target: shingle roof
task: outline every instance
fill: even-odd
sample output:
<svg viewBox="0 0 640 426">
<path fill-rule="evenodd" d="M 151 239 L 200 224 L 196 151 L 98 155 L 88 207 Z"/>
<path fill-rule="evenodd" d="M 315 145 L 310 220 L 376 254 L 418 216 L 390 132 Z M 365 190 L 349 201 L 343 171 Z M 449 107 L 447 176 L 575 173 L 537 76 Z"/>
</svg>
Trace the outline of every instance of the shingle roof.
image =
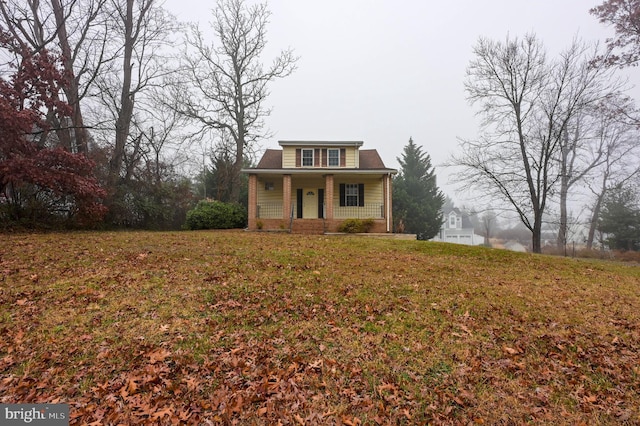
<svg viewBox="0 0 640 426">
<path fill-rule="evenodd" d="M 474 228 L 474 226 L 470 219 L 469 214 L 460 210 L 459 208 L 455 207 L 451 208 L 449 208 L 443 209 L 443 217 L 449 217 L 450 213 L 453 212 L 462 219 L 462 223 L 461 221 L 462 228 Z"/>
<path fill-rule="evenodd" d="M 359 170 L 376 170 L 387 169 L 376 149 L 370 149 L 362 150 L 359 150 Z M 266 149 L 255 169 L 268 169 L 273 170 L 282 169 L 282 156 L 283 150 L 277 149 Z"/>
<path fill-rule="evenodd" d="M 378 153 L 376 149 L 368 149 L 364 150 L 359 150 L 359 169 L 384 169 L 385 166 L 381 158 Z"/>
<path fill-rule="evenodd" d="M 258 169 L 282 169 L 282 150 L 278 149 L 267 149 L 256 167 Z"/>
<path fill-rule="evenodd" d="M 384 169 L 386 168 L 376 149 L 359 149 L 360 157 L 360 169 L 367 170 L 373 170 Z M 282 149 L 267 149 L 255 169 L 282 169 Z"/>
</svg>

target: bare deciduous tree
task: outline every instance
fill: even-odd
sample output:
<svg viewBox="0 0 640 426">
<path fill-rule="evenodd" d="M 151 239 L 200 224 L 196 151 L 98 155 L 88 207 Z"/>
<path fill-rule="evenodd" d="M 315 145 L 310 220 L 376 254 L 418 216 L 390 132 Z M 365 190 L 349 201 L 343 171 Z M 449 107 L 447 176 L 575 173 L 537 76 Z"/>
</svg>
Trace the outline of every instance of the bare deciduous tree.
<svg viewBox="0 0 640 426">
<path fill-rule="evenodd" d="M 155 0 L 113 0 L 108 3 L 109 11 L 105 10 L 111 17 L 108 23 L 109 41 L 103 54 L 110 59 L 103 64 L 101 71 L 94 80 L 90 89 L 93 102 L 90 107 L 95 135 L 100 145 L 109 147 L 108 171 L 106 180 L 113 194 L 119 184 L 127 181 L 131 178 L 133 169 L 145 152 L 154 148 L 143 145 L 151 143 L 151 135 L 143 132 L 154 127 L 158 130 L 163 124 L 159 122 L 151 123 L 155 115 L 152 111 L 158 106 L 150 99 L 157 96 L 156 92 L 164 77 L 172 72 L 170 57 L 173 43 L 172 37 L 179 27 L 175 19 L 159 6 Z"/>
<path fill-rule="evenodd" d="M 104 13 L 107 0 L 66 1 L 56 0 L 42 1 L 38 0 L 8 0 L 0 2 L 2 25 L 12 34 L 16 41 L 37 51 L 44 49 L 60 54 L 67 80 L 63 88 L 66 100 L 72 108 L 71 123 L 60 123 L 53 115 L 48 118 L 62 145 L 72 152 L 87 153 L 88 136 L 82 111 L 81 102 L 86 96 L 93 81 L 99 73 L 102 66 L 107 59 L 104 55 L 107 38 L 106 24 L 109 20 L 108 15 Z"/>
<path fill-rule="evenodd" d="M 37 51 L 45 49 L 61 57 L 67 81 L 61 96 L 73 106 L 72 115 L 60 119 L 52 114 L 47 118 L 54 133 L 40 132 L 41 143 L 61 145 L 69 151 L 87 154 L 97 163 L 96 173 L 108 191 L 106 202 L 110 208 L 108 219 L 117 224 L 125 223 L 116 219 L 118 209 L 124 218 L 135 215 L 125 199 L 144 198 L 142 190 L 152 184 L 159 188 L 171 185 L 175 178 L 173 165 L 178 162 L 174 142 L 179 139 L 184 120 L 173 111 L 161 111 L 154 100 L 164 90 L 162 78 L 176 70 L 174 34 L 180 25 L 161 6 L 158 0 L 1 0 L 0 5 L 0 27 L 10 33 L 17 43 Z M 188 186 L 180 183 L 180 191 Z"/>
<path fill-rule="evenodd" d="M 495 231 L 497 227 L 497 214 L 492 210 L 486 210 L 480 220 L 480 224 L 484 238 L 484 244 L 488 247 L 490 244 L 490 239 Z"/>
<path fill-rule="evenodd" d="M 603 96 L 603 70 L 589 66 L 590 58 L 584 45 L 576 41 L 554 61 L 548 61 L 542 43 L 533 35 L 527 35 L 521 40 L 507 38 L 504 43 L 481 38 L 474 49 L 475 57 L 468 66 L 465 86 L 470 104 L 481 104 L 480 113 L 483 117 L 483 133 L 478 140 L 461 140 L 462 153 L 452 158 L 450 165 L 463 167 L 457 176 L 470 187 L 508 203 L 532 234 L 532 247 L 534 252 L 541 252 L 541 233 L 545 210 L 562 173 L 558 165 L 558 158 L 562 145 L 562 137 L 579 112 Z"/>
<path fill-rule="evenodd" d="M 602 151 L 602 159 L 595 174 L 586 181 L 587 186 L 594 196 L 589 223 L 589 229 L 586 243 L 588 249 L 592 249 L 603 201 L 608 191 L 618 185 L 622 185 L 640 174 L 640 169 L 638 165 L 640 157 L 640 144 L 637 140 L 637 127 L 626 122 L 630 112 L 634 109 L 629 98 L 615 97 L 609 99 L 599 107 L 597 138 Z"/>
<path fill-rule="evenodd" d="M 232 200 L 238 201 L 240 188 L 238 184 L 246 150 L 251 148 L 259 138 L 265 137 L 264 119 L 271 111 L 263 105 L 268 95 L 268 84 L 276 79 L 288 76 L 295 70 L 297 58 L 291 49 L 283 50 L 267 68 L 262 67 L 261 57 L 267 43 L 266 28 L 270 14 L 266 4 L 247 5 L 244 0 L 219 0 L 213 12 L 212 28 L 215 39 L 214 44 L 209 44 L 202 32 L 194 26 L 187 41 L 187 49 L 183 56 L 186 72 L 180 79 L 190 84 L 187 89 L 174 84 L 177 89 L 173 101 L 176 109 L 199 124 L 201 132 L 222 130 L 230 134 L 235 144 L 235 154 L 233 168 Z"/>
<path fill-rule="evenodd" d="M 602 160 L 602 147 L 598 139 L 592 136 L 592 121 L 599 114 L 598 105 L 600 101 L 613 96 L 623 87 L 623 83 L 615 77 L 613 70 L 596 66 L 598 55 L 597 46 L 590 48 L 585 44 L 575 41 L 567 51 L 563 52 L 556 68 L 556 74 L 552 76 L 553 81 L 566 83 L 565 98 L 558 102 L 553 101 L 544 104 L 556 108 L 560 108 L 559 115 L 562 121 L 556 127 L 561 134 L 558 140 L 557 160 L 559 164 L 559 177 L 558 181 L 560 213 L 557 240 L 557 249 L 563 249 L 566 243 L 568 227 L 568 209 L 567 205 L 569 193 L 574 186 L 585 178 Z M 560 89 L 551 93 L 560 93 Z"/>
</svg>

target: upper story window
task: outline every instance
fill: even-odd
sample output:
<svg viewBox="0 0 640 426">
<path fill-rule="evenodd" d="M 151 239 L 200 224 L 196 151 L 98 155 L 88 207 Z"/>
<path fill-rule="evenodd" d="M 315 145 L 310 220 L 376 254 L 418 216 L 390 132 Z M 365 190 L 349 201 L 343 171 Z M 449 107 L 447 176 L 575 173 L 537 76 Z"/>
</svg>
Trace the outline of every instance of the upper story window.
<svg viewBox="0 0 640 426">
<path fill-rule="evenodd" d="M 320 147 L 295 148 L 295 167 L 299 167 L 312 168 L 310 167 L 324 168 L 328 167 L 333 168 L 342 168 L 347 166 L 346 163 L 347 157 L 346 152 L 346 148 Z M 288 154 L 285 158 L 290 158 Z"/>
<path fill-rule="evenodd" d="M 302 149 L 302 166 L 308 166 L 310 167 L 314 165 L 314 150 L 312 149 Z"/>
<path fill-rule="evenodd" d="M 455 214 L 451 214 L 449 217 L 449 227 L 452 228 L 456 228 L 456 216 Z"/>
<path fill-rule="evenodd" d="M 331 167 L 336 167 L 340 166 L 340 150 L 338 149 L 328 149 L 327 154 L 328 152 L 328 166 Z"/>
</svg>

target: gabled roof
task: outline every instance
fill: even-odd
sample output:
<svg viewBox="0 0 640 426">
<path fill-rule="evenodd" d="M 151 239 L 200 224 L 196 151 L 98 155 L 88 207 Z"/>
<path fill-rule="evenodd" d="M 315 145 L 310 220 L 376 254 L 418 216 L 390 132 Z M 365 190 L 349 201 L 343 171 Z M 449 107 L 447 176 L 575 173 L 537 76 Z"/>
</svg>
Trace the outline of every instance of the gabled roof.
<svg viewBox="0 0 640 426">
<path fill-rule="evenodd" d="M 470 219 L 469 215 L 458 208 L 454 207 L 450 208 L 443 209 L 443 217 L 449 217 L 452 213 L 461 218 L 461 224 L 462 228 L 474 228 L 473 224 Z"/>
</svg>

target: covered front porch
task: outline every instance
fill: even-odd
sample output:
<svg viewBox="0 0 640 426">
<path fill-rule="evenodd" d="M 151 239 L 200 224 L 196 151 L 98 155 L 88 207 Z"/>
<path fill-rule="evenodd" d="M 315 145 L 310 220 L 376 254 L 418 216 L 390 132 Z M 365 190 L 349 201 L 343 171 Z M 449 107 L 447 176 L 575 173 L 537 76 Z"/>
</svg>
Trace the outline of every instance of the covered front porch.
<svg viewBox="0 0 640 426">
<path fill-rule="evenodd" d="M 249 174 L 249 230 L 283 230 L 291 232 L 310 233 L 336 232 L 345 219 L 372 219 L 374 223 L 372 232 L 391 232 L 392 227 L 391 216 L 391 174 L 373 174 L 351 173 L 293 174 Z"/>
</svg>

